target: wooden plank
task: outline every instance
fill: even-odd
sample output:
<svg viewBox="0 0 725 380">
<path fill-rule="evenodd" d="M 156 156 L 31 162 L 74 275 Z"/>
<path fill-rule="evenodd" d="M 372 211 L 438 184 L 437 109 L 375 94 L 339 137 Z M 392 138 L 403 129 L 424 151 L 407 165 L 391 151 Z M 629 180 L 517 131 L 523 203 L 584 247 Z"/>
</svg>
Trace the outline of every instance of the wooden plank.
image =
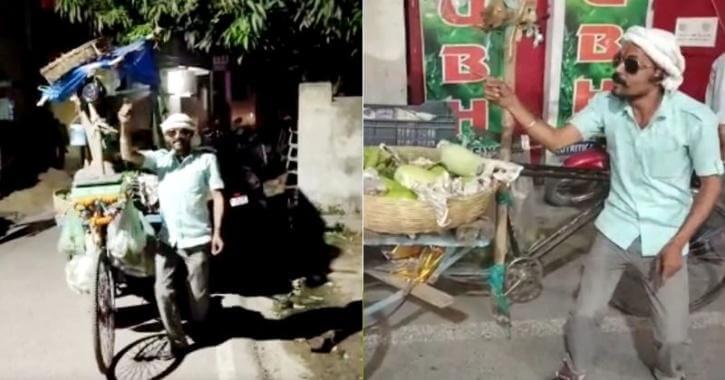
<svg viewBox="0 0 725 380">
<path fill-rule="evenodd" d="M 441 309 L 449 307 L 454 303 L 454 299 L 452 296 L 437 289 L 428 284 L 418 284 L 412 289 L 411 294 L 417 298 L 436 307 Z M 389 285 L 399 289 L 405 289 L 409 283 L 404 279 L 384 271 L 373 269 L 365 269 L 365 273 Z"/>
</svg>

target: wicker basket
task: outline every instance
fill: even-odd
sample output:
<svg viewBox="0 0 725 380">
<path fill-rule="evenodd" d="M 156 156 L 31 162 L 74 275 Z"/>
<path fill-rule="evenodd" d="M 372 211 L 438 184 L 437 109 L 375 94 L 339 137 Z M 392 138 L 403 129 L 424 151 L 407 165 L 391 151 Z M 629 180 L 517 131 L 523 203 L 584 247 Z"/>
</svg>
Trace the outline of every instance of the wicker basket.
<svg viewBox="0 0 725 380">
<path fill-rule="evenodd" d="M 425 202 L 417 200 L 390 198 L 364 194 L 363 214 L 364 229 L 375 232 L 391 234 L 408 234 L 431 233 L 453 228 L 476 220 L 487 211 L 500 185 L 496 185 L 491 189 L 469 196 L 448 199 L 449 217 L 449 224 L 442 228 L 437 224 L 435 211 L 434 207 Z M 410 147 L 394 147 L 393 150 L 397 152 L 403 160 L 410 160 L 419 157 L 423 157 L 436 161 L 440 160 L 439 151 L 434 148 Z"/>
<path fill-rule="evenodd" d="M 62 55 L 44 67 L 40 71 L 41 75 L 51 84 L 73 69 L 85 63 L 95 59 L 101 56 L 107 48 L 106 42 L 101 39 L 97 39 L 88 42 Z"/>
</svg>

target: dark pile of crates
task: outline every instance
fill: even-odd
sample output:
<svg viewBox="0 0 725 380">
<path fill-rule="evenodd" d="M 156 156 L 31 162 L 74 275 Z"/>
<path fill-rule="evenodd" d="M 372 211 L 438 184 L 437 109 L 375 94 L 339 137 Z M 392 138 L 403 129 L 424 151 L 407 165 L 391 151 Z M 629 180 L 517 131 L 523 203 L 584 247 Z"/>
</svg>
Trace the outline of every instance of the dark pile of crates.
<svg viewBox="0 0 725 380">
<path fill-rule="evenodd" d="M 365 146 L 378 145 L 382 143 L 391 146 L 416 146 L 435 147 L 439 140 L 454 140 L 457 136 L 457 120 L 448 107 L 444 102 L 429 102 L 419 106 L 364 105 L 363 117 L 364 131 L 364 142 Z M 398 117 L 402 114 L 410 114 L 414 112 L 423 112 L 436 116 L 430 120 L 408 120 Z"/>
</svg>

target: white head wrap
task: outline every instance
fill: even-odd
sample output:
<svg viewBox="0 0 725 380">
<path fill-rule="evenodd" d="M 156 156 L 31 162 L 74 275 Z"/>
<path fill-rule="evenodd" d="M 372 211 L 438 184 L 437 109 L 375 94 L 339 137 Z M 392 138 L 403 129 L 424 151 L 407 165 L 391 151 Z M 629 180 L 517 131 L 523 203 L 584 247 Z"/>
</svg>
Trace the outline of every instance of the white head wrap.
<svg viewBox="0 0 725 380">
<path fill-rule="evenodd" d="M 183 113 L 174 113 L 169 116 L 166 119 L 161 125 L 161 129 L 164 133 L 171 129 L 187 129 L 196 132 L 196 125 L 193 119 L 192 119 L 187 115 Z"/>
<path fill-rule="evenodd" d="M 641 48 L 650 58 L 654 62 L 668 74 L 661 83 L 666 91 L 675 91 L 683 83 L 683 75 L 685 68 L 685 61 L 675 37 L 671 32 L 665 30 L 654 28 L 646 28 L 639 26 L 632 26 L 626 32 L 622 38 L 623 42 L 631 42 Z"/>
</svg>

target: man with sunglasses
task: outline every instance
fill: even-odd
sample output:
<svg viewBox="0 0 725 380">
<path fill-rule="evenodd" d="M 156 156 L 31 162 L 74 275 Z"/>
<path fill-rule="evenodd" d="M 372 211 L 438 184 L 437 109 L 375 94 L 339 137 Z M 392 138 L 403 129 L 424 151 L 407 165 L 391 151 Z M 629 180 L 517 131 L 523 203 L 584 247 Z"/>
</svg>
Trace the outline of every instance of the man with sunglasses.
<svg viewBox="0 0 725 380">
<path fill-rule="evenodd" d="M 129 127 L 132 107 L 130 103 L 124 103 L 118 113 L 120 124 L 120 151 L 124 160 L 155 172 L 159 178 L 158 194 L 163 225 L 160 235 L 161 247 L 155 258 L 155 295 L 160 315 L 169 340 L 168 349 L 161 352 L 160 357 L 169 360 L 183 355 L 189 346 L 182 326 L 176 297 L 187 292 L 192 321 L 192 332 L 202 332 L 209 307 L 209 253 L 216 255 L 222 251 L 224 244 L 220 233 L 224 207 L 222 191 L 224 185 L 219 172 L 216 158 L 213 154 L 198 152 L 192 148 L 191 141 L 196 131 L 196 125 L 188 115 L 179 113 L 170 115 L 160 126 L 168 149 L 149 151 L 139 151 L 131 146 Z M 183 266 L 186 270 L 186 289 L 179 293 L 175 287 L 175 277 Z M 207 204 L 210 194 L 213 201 L 213 230 L 209 219 Z"/>
<path fill-rule="evenodd" d="M 605 206 L 595 223 L 598 232 L 585 263 L 574 310 L 565 328 L 566 357 L 556 379 L 581 380 L 592 369 L 596 353 L 597 329 L 624 269 L 631 267 L 638 273 L 651 310 L 657 347 L 657 359 L 651 374 L 657 379 L 683 379 L 688 352 L 689 296 L 685 255 L 691 238 L 710 213 L 719 196 L 723 166 L 720 158 L 716 117 L 708 107 L 676 90 L 682 82 L 685 61 L 673 34 L 663 30 L 638 27 L 627 29 L 621 41 L 621 48 L 614 58 L 613 91 L 598 94 L 562 128 L 555 128 L 538 119 L 522 105 L 509 87 L 499 80 L 488 80 L 485 86 L 486 98 L 509 111 L 532 138 L 553 151 L 598 135 L 605 135 L 611 163 L 611 186 Z M 690 183 L 693 170 L 701 180 L 701 189 L 693 199 Z"/>
</svg>

